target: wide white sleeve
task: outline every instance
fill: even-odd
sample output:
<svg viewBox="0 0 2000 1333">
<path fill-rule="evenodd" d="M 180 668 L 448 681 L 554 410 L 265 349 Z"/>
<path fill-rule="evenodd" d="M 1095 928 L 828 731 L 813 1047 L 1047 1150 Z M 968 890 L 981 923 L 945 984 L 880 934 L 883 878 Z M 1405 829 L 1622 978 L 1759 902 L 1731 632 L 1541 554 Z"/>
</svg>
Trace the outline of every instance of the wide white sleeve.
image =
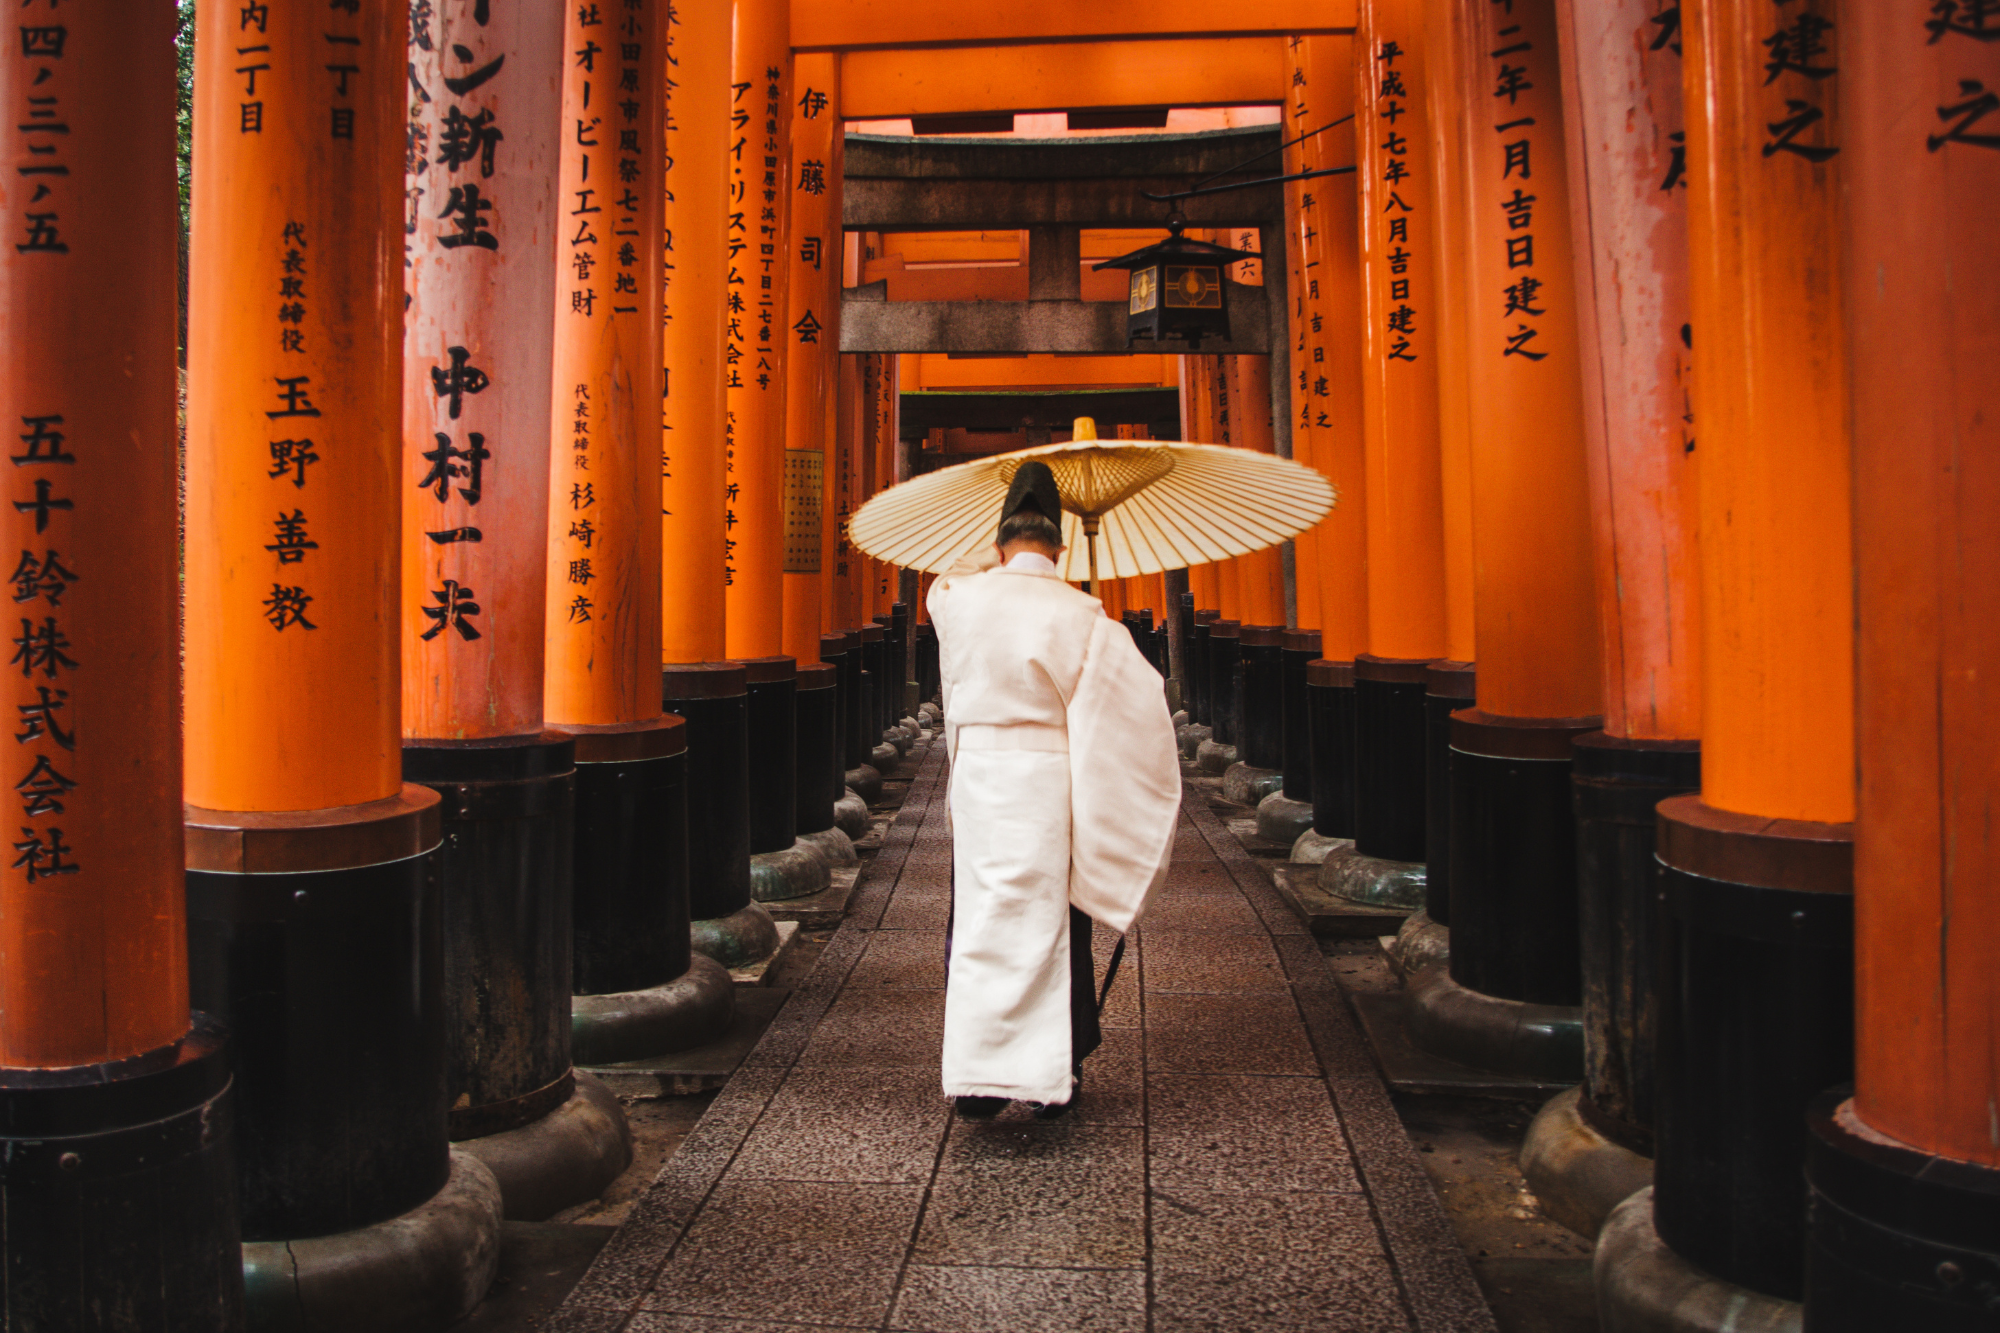
<svg viewBox="0 0 2000 1333">
<path fill-rule="evenodd" d="M 1121 934 L 1137 920 L 1149 895 L 1165 879 L 1179 815 L 1181 780 L 1179 757 L 1162 676 L 1144 659 L 1124 625 L 1099 616 L 1092 627 L 1086 660 L 1068 708 L 1072 811 L 1070 900 L 1077 908 Z"/>
</svg>

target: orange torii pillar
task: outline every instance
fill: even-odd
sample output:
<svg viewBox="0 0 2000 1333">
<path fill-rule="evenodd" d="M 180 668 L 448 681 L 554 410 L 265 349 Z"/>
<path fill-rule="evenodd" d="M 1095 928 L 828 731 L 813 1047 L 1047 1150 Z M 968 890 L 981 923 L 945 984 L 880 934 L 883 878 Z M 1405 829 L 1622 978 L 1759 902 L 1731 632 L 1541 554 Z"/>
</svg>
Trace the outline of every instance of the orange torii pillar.
<svg viewBox="0 0 2000 1333">
<path fill-rule="evenodd" d="M 793 339 L 789 310 L 791 217 L 813 183 L 824 189 L 823 162 L 812 172 L 791 150 L 795 95 L 787 0 L 737 0 L 732 48 L 731 201 L 726 234 L 730 297 L 725 334 L 725 379 L 730 470 L 726 492 L 731 564 L 726 590 L 728 654 L 745 671 L 751 896 L 760 903 L 787 900 L 820 891 L 831 881 L 825 857 L 797 840 L 798 658 L 786 649 L 785 610 L 788 372 Z M 816 634 L 804 648 L 817 658 Z"/>
<path fill-rule="evenodd" d="M 796 837 L 834 867 L 858 864 L 850 836 L 836 825 L 836 805 L 844 793 L 844 763 L 840 762 L 840 658 L 845 643 L 827 644 L 829 432 L 834 420 L 828 404 L 837 402 L 841 237 L 841 150 L 844 131 L 839 117 L 838 56 L 822 53 L 796 56 L 791 131 L 797 169 L 792 178 L 793 215 L 787 259 L 789 266 L 787 413 L 784 460 L 783 650 L 798 662 L 795 797 Z M 835 658 L 823 662 L 822 652 L 830 648 Z"/>
<path fill-rule="evenodd" d="M 831 583 L 836 591 L 832 626 L 839 637 L 842 701 L 841 758 L 845 791 L 835 810 L 847 822 L 855 819 L 850 796 L 859 801 L 864 816 L 871 794 L 864 789 L 871 773 L 878 785 L 881 776 L 867 763 L 870 747 L 866 740 L 868 709 L 860 630 L 867 559 L 850 541 L 848 523 L 865 499 L 863 488 L 868 415 L 866 381 L 867 354 L 841 354 L 836 385 L 837 409 L 832 475 L 834 495 L 830 511 L 834 545 Z M 848 274 L 843 260 L 843 289 Z M 851 822 L 841 826 L 853 835 Z M 826 656 L 831 646 L 823 644 L 822 655 Z"/>
<path fill-rule="evenodd" d="M 1457 75 L 1470 105 L 1470 361 L 1474 399 L 1472 458 L 1481 663 L 1477 706 L 1451 714 L 1452 824 L 1450 968 L 1425 971 L 1411 992 L 1407 1020 L 1412 1039 L 1434 1053 L 1495 1072 L 1569 1081 L 1581 1076 L 1580 986 L 1570 740 L 1599 726 L 1598 618 L 1593 597 L 1577 315 L 1554 0 L 1464 0 L 1470 55 Z"/>
<path fill-rule="evenodd" d="M 907 751 L 909 741 L 899 729 L 908 685 L 906 644 L 910 605 L 903 595 L 906 571 L 886 562 L 876 562 L 876 589 L 872 621 L 883 629 L 883 671 L 877 696 L 880 718 L 881 740 L 901 754 Z M 907 457 L 901 446 L 899 401 L 902 356 L 892 355 L 884 357 L 884 373 L 880 382 L 875 436 L 875 492 L 880 493 L 906 480 Z M 891 767 L 898 760 L 884 758 Z"/>
<path fill-rule="evenodd" d="M 8 363 L 4 386 L 15 572 L 15 789 L 21 803 L 0 894 L 0 1094 L 6 1174 L 0 1196 L 10 1220 L 0 1294 L 13 1327 L 88 1330 L 139 1327 L 183 1333 L 244 1328 L 230 1058 L 218 1017 L 190 1011 L 181 823 L 176 495 L 172 4 L 152 0 L 128 6 L 25 11 L 0 70 L 0 85 L 23 116 L 0 279 Z M 137 1162 L 129 1157 L 137 1134 L 160 1146 Z"/>
<path fill-rule="evenodd" d="M 1356 837 L 1351 850 L 1335 852 L 1322 862 L 1318 883 L 1331 896 L 1362 906 L 1416 911 L 1425 903 L 1427 832 L 1427 685 L 1430 665 L 1446 654 L 1442 473 L 1439 446 L 1437 335 L 1441 313 L 1434 279 L 1439 218 L 1433 185 L 1427 92 L 1435 71 L 1422 30 L 1418 0 L 1363 0 L 1355 41 L 1355 95 L 1362 294 L 1362 385 L 1368 594 L 1367 651 L 1354 659 Z"/>
<path fill-rule="evenodd" d="M 1747 1322 L 1797 1318 L 1804 1252 L 1806 1105 L 1852 1072 L 1853 579 L 1849 432 L 1841 254 L 1842 80 L 1833 50 L 1853 50 L 1842 8 L 1817 0 L 1778 13 L 1761 0 L 1704 0 L 1681 11 L 1700 542 L 1701 791 L 1658 806 L 1659 967 L 1654 1187 L 1612 1213 L 1599 1256 L 1645 1256 L 1640 1265 Z M 1666 1298 L 1656 1282 L 1624 1282 L 1601 1264 L 1600 1306 L 1650 1317 Z M 1900 633 L 1893 649 L 1920 654 L 1920 640 Z M 1922 155 L 1919 138 L 1895 150 Z"/>
<path fill-rule="evenodd" d="M 1282 785 L 1285 723 L 1283 708 L 1283 640 L 1287 627 L 1282 549 L 1274 545 L 1239 559 L 1245 619 L 1241 636 L 1241 688 L 1237 761 L 1223 772 L 1223 792 L 1228 799 L 1253 808 Z M 1233 446 L 1265 453 L 1275 453 L 1270 357 L 1238 355 L 1222 358 L 1230 408 L 1229 439 Z M 1239 248 L 1257 238 L 1255 232 L 1242 232 L 1238 239 Z M 1261 269 L 1261 263 L 1243 267 Z"/>
<path fill-rule="evenodd" d="M 726 660 L 726 593 L 732 545 L 728 523 L 733 439 L 726 425 L 725 386 L 731 352 L 724 330 L 748 308 L 742 283 L 731 283 L 725 229 L 733 212 L 730 145 L 736 141 L 730 88 L 733 15 L 731 0 L 685 0 L 666 8 L 663 275 L 662 577 L 662 706 L 686 721 L 689 910 L 693 950 L 729 968 L 769 957 L 777 945 L 775 924 L 750 898 L 744 673 L 715 665 Z"/>
<path fill-rule="evenodd" d="M 396 256 L 405 221 L 406 9 L 384 5 L 357 12 L 217 4 L 200 12 L 195 80 L 195 179 L 187 390 L 184 728 L 190 973 L 195 1004 L 238 1029 L 234 1066 L 243 1098 L 238 1142 L 247 1296 L 253 1326 L 306 1317 L 335 1323 L 408 1309 L 441 1325 L 464 1316 L 493 1274 L 501 1198 L 490 1170 L 447 1142 L 446 1012 L 439 897 L 428 887 L 441 810 L 436 792 L 402 780 L 399 714 L 402 267 Z M 429 1262 L 404 1266 L 412 1223 Z"/>
<path fill-rule="evenodd" d="M 1849 181 L 1845 238 L 1855 465 L 1858 810 L 1855 825 L 1856 1072 L 1852 1100 L 1833 1090 L 1811 1107 L 1807 1173 L 1811 1194 L 1804 1318 L 1830 1333 L 1914 1327 L 1956 1333 L 1990 1326 L 2000 1255 L 2000 1138 L 1993 1123 L 2000 1096 L 2000 987 L 1991 964 L 2000 949 L 2000 906 L 1992 892 L 1999 849 L 1989 812 L 2000 783 L 2000 717 L 1989 684 L 2000 669 L 2000 611 L 1991 574 L 2000 552 L 1995 461 L 2000 386 L 1989 371 L 2000 348 L 2000 274 L 1936 244 L 1964 218 L 1993 218 L 2000 207 L 2000 159 L 1976 86 L 2000 88 L 1995 16 L 1902 2 L 1850 9 L 1841 45 L 1848 130 L 1842 156 Z"/>
<path fill-rule="evenodd" d="M 1289 231 L 1302 239 L 1304 302 L 1292 315 L 1302 326 L 1304 351 L 1292 369 L 1295 392 L 1302 396 L 1301 418 L 1311 413 L 1313 464 L 1337 490 L 1336 508 L 1318 526 L 1308 547 L 1316 549 L 1321 654 L 1308 667 L 1306 702 L 1312 757 L 1313 836 L 1294 843 L 1302 862 L 1318 862 L 1353 838 L 1356 808 L 1354 659 L 1365 649 L 1368 604 L 1361 324 L 1363 313 L 1356 177 L 1350 173 L 1303 182 Z M 1353 123 L 1356 45 L 1350 36 L 1310 36 L 1289 47 L 1289 118 L 1295 133 L 1318 130 L 1302 147 L 1301 165 L 1313 169 L 1354 166 L 1360 146 Z"/>
<path fill-rule="evenodd" d="M 1201 567 L 1213 571 L 1216 611 L 1197 632 L 1202 659 L 1202 690 L 1208 734 L 1196 737 L 1192 758 L 1208 773 L 1218 777 L 1239 759 L 1240 697 L 1237 669 L 1240 665 L 1240 627 L 1242 622 L 1241 559 L 1229 558 Z M 1195 353 L 1181 358 L 1191 418 L 1186 434 L 1195 442 L 1230 444 L 1225 356 Z M 1224 634 L 1216 633 L 1218 623 L 1229 626 Z"/>
<path fill-rule="evenodd" d="M 1448 948 L 1451 830 L 1451 714 L 1474 703 L 1475 688 L 1470 438 L 1468 258 L 1471 234 L 1467 219 L 1469 86 L 1464 75 L 1465 15 L 1458 0 L 1421 0 L 1420 39 L 1426 68 L 1422 110 L 1429 143 L 1421 150 L 1431 178 L 1434 215 L 1429 273 L 1433 281 L 1445 603 L 1445 657 L 1426 666 L 1425 815 L 1425 908 L 1406 921 L 1395 948 L 1398 964 L 1407 974 Z"/>
<path fill-rule="evenodd" d="M 598 1195 L 629 1159 L 622 1113 L 608 1090 L 571 1070 L 572 884 L 610 890 L 592 853 L 607 832 L 587 813 L 588 835 L 574 836 L 578 741 L 543 726 L 546 580 L 548 555 L 550 366 L 558 237 L 547 221 L 557 211 L 563 33 L 560 13 L 510 9 L 481 22 L 467 9 L 421 18 L 409 53 L 413 100 L 407 186 L 417 206 L 406 236 L 401 475 L 403 775 L 439 792 L 445 838 L 434 870 L 443 919 L 450 1133 L 496 1172 L 508 1217 L 537 1217 Z M 586 908 L 579 943 L 592 934 Z"/>
<path fill-rule="evenodd" d="M 1311 701 L 1321 693 L 1310 688 L 1311 663 L 1321 659 L 1320 526 L 1293 537 L 1292 604 L 1294 627 L 1286 632 L 1282 653 L 1284 728 L 1283 780 L 1279 790 L 1267 796 L 1258 805 L 1259 835 L 1295 847 L 1305 838 L 1307 859 L 1315 855 L 1312 727 L 1314 719 Z M 1286 394 L 1292 459 L 1315 469 L 1319 454 L 1327 446 L 1313 413 L 1311 350 L 1314 344 L 1307 300 L 1309 278 L 1318 277 L 1317 259 L 1308 257 L 1318 239 L 1316 209 L 1306 207 L 1317 187 L 1314 181 L 1289 181 L 1284 187 L 1286 333 L 1288 350 Z M 1307 122 L 1312 100 L 1303 81 L 1304 37 L 1286 39 L 1287 115 L 1281 122 L 1283 175 L 1296 175 L 1318 164 L 1317 123 Z"/>
<path fill-rule="evenodd" d="M 1679 42 L 1634 39 L 1661 31 L 1648 0 L 1594 6 L 1564 5 L 1560 11 L 1571 172 L 1577 207 L 1575 268 L 1602 657 L 1604 729 L 1576 737 L 1573 762 L 1584 985 L 1585 1084 L 1550 1101 L 1531 1127 L 1521 1164 L 1544 1209 L 1582 1234 L 1594 1235 L 1611 1207 L 1651 1181 L 1658 890 L 1652 833 L 1657 802 L 1699 787 L 1698 505 L 1691 403 L 1685 177 Z"/>
</svg>

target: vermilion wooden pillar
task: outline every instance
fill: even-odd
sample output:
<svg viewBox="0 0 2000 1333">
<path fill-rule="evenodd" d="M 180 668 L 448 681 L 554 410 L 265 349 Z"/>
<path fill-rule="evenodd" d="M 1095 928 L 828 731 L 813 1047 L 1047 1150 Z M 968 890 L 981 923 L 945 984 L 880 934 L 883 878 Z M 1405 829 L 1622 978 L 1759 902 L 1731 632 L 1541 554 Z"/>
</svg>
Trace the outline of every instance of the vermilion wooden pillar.
<svg viewBox="0 0 2000 1333">
<path fill-rule="evenodd" d="M 1411 1036 L 1429 1049 L 1475 1066 L 1548 1078 L 1575 1078 L 1581 1071 L 1574 831 L 1570 791 L 1570 740 L 1597 727 L 1601 693 L 1591 566 L 1577 327 L 1578 288 L 1573 275 L 1560 72 L 1553 0 L 1465 1 L 1468 50 L 1458 74 L 1469 108 L 1467 281 L 1473 506 L 1480 657 L 1477 706 L 1452 714 L 1451 962 L 1412 993 Z"/>
<path fill-rule="evenodd" d="M 1293 181 L 1284 186 L 1286 242 L 1285 294 L 1290 363 L 1288 394 L 1293 460 L 1316 469 L 1320 451 L 1327 445 L 1314 423 L 1311 362 L 1313 323 L 1307 305 L 1310 279 L 1319 273 L 1308 252 L 1318 237 L 1313 211 L 1306 206 L 1315 188 L 1315 181 Z M 1311 99 L 1304 79 L 1305 38 L 1292 36 L 1285 41 L 1287 87 L 1286 116 L 1280 126 L 1284 140 L 1300 139 L 1283 148 L 1283 174 L 1296 175 L 1318 165 L 1318 136 L 1309 134 L 1320 126 L 1305 119 L 1312 114 Z M 1295 537 L 1294 585 L 1298 628 L 1318 630 L 1321 619 L 1319 525 Z"/>
<path fill-rule="evenodd" d="M 1307 690 L 1312 746 L 1314 834 L 1300 852 L 1310 860 L 1344 844 L 1354 836 L 1353 659 L 1366 648 L 1367 580 L 1365 473 L 1362 404 L 1361 282 L 1356 180 L 1347 174 L 1302 182 L 1294 231 L 1302 243 L 1304 300 L 1297 313 L 1303 345 L 1294 347 L 1293 386 L 1305 398 L 1295 425 L 1310 416 L 1312 463 L 1337 489 L 1336 507 L 1300 550 L 1317 561 L 1314 583 L 1318 589 L 1322 660 L 1310 673 Z M 1302 146 L 1301 166 L 1314 169 L 1355 165 L 1360 145 L 1353 122 L 1356 43 L 1351 36 L 1312 36 L 1300 39 L 1291 56 L 1289 117 L 1297 132 L 1321 130 Z"/>
<path fill-rule="evenodd" d="M 1523 1165 L 1560 1221 L 1593 1235 L 1611 1205 L 1649 1181 L 1653 1114 L 1657 893 L 1653 806 L 1699 785 L 1699 562 L 1687 266 L 1685 141 L 1681 113 L 1681 41 L 1643 0 L 1593 7 L 1560 0 L 1582 364 L 1604 699 L 1604 730 L 1577 737 L 1573 759 L 1584 977 L 1585 1077 L 1583 1088 L 1551 1101 L 1530 1132 Z"/>
<path fill-rule="evenodd" d="M 2000 165 L 1986 90 L 2000 88 L 2000 21 L 1976 10 L 1907 2 L 1843 7 L 1839 48 L 1845 109 L 1839 161 L 1847 179 L 1844 243 L 1854 454 L 1858 805 L 1855 826 L 1856 1069 L 1852 1100 L 1835 1090 L 1813 1106 L 1805 1317 L 1813 1330 L 1919 1328 L 1961 1333 L 1993 1320 L 1988 1276 L 2000 1270 L 2000 1139 L 1993 1126 L 2000 1065 L 2000 994 L 1990 962 L 2000 944 L 1991 805 L 1999 787 L 2000 721 L 1989 684 L 2000 664 L 1993 568 L 2000 551 L 2000 477 L 1995 468 L 2000 389 L 1990 371 L 2000 342 L 2000 273 L 1970 261 L 1956 238 L 1965 219 L 1991 219 L 2000 205 Z"/>
<path fill-rule="evenodd" d="M 190 1009 L 181 832 L 174 337 L 173 6 L 154 0 L 117 9 L 24 8 L 0 69 L 8 104 L 20 109 L 15 166 L 4 185 L 9 235 L 0 253 L 0 319 L 5 331 L 4 409 L 11 463 L 6 521 L 13 550 L 13 779 L 19 805 L 0 893 L 0 1151 L 8 1162 L 0 1200 L 11 1219 L 0 1297 L 14 1326 L 106 1330 L 117 1320 L 171 1331 L 244 1327 L 229 1059 L 220 1023 Z M 163 1150 L 134 1163 L 123 1147 L 145 1134 Z"/>
<path fill-rule="evenodd" d="M 512 1217 L 554 1192 L 557 1208 L 595 1196 L 626 1160 L 617 1113 L 607 1118 L 615 1150 L 553 1134 L 548 1114 L 568 1099 L 589 1097 L 571 1072 L 572 884 L 574 837 L 575 742 L 542 727 L 549 497 L 549 408 L 562 68 L 559 13 L 434 14 L 419 22 L 411 49 L 412 78 L 432 99 L 416 101 L 405 168 L 410 198 L 441 201 L 406 222 L 401 487 L 404 776 L 440 791 L 445 835 L 435 871 L 443 918 L 451 1131 L 474 1155 L 498 1164 L 504 1204 Z M 469 242 L 444 200 L 475 211 L 480 225 Z M 506 1149 L 524 1133 L 538 1140 L 527 1155 Z M 511 1133 L 496 1157 L 488 1135 Z"/>
<path fill-rule="evenodd" d="M 782 534 L 788 290 L 791 267 L 787 260 L 794 163 L 789 148 L 793 92 L 788 10 L 783 0 L 737 0 L 731 62 L 730 209 L 726 227 L 729 300 L 723 372 L 727 396 L 729 566 L 727 643 L 730 657 L 745 660 L 782 654 Z"/>
<path fill-rule="evenodd" d="M 666 9 L 663 278 L 662 609 L 662 700 L 667 711 L 686 719 L 689 823 L 688 892 L 695 951 L 730 967 L 767 955 L 777 938 L 768 914 L 750 904 L 743 674 L 705 665 L 726 658 L 726 593 L 734 552 L 731 497 L 734 440 L 724 404 L 731 348 L 724 337 L 732 306 L 746 303 L 742 286 L 730 283 L 728 256 L 734 95 L 731 83 L 733 8 L 729 0 L 693 0 Z"/>
<path fill-rule="evenodd" d="M 198 16 L 186 442 L 185 777 L 191 976 L 198 1006 L 230 1016 L 244 1034 L 236 1062 L 244 1099 L 239 1158 L 252 1321 L 403 1301 L 443 1323 L 462 1316 L 490 1281 L 491 1265 L 474 1259 L 470 1283 L 460 1269 L 470 1246 L 494 1244 L 500 1200 L 489 1171 L 446 1143 L 446 1038 L 439 896 L 429 886 L 429 854 L 439 843 L 440 798 L 401 775 L 402 240 L 412 207 L 452 224 L 474 249 L 492 234 L 490 200 L 473 190 L 412 203 L 404 184 L 410 31 L 402 5 L 332 11 L 215 5 Z M 391 1219 L 413 1213 L 440 1262 L 403 1268 Z"/>
<path fill-rule="evenodd" d="M 854 864 L 855 855 L 846 835 L 835 827 L 835 804 L 841 795 L 834 755 L 840 722 L 838 665 L 820 666 L 828 603 L 829 431 L 838 397 L 841 179 L 838 58 L 828 53 L 796 57 L 795 95 L 789 116 L 796 168 L 791 177 L 792 227 L 786 262 L 790 268 L 786 338 L 788 352 L 784 487 L 783 653 L 799 662 L 795 791 L 795 835 L 838 864 Z"/>
<path fill-rule="evenodd" d="M 1805 1108 L 1810 1098 L 1851 1071 L 1851 822 L 1854 806 L 1851 485 L 1840 250 L 1841 75 L 1834 49 L 1849 49 L 1840 8 L 1819 0 L 1782 9 L 1748 0 L 1705 0 L 1682 8 L 1701 561 L 1701 793 L 1664 801 L 1657 826 L 1662 940 L 1653 1211 L 1658 1239 L 1694 1269 L 1770 1298 L 1798 1299 L 1803 1255 Z"/>
<path fill-rule="evenodd" d="M 725 627 L 725 496 L 728 439 L 724 398 L 727 318 L 730 299 L 725 231 L 731 211 L 730 145 L 735 139 L 730 117 L 731 0 L 685 0 L 670 11 L 664 171 L 662 537 L 662 653 L 666 663 L 695 663 L 726 658 Z"/>
<path fill-rule="evenodd" d="M 725 358 L 729 463 L 726 521 L 730 539 L 726 641 L 730 658 L 744 663 L 747 694 L 749 831 L 753 898 L 776 901 L 818 891 L 828 883 L 825 861 L 797 844 L 798 660 L 789 650 L 786 629 L 788 369 L 799 332 L 791 327 L 792 217 L 798 201 L 826 188 L 823 161 L 792 153 L 791 137 L 796 114 L 788 5 L 782 0 L 738 0 L 732 42 L 731 194 L 726 259 L 731 277 Z M 789 641 L 817 659 L 817 635 L 794 631 Z M 817 478 L 795 489 L 809 512 L 817 499 Z M 801 623 L 817 614 L 815 597 L 795 599 Z M 816 563 L 817 538 L 801 563 Z"/>
<path fill-rule="evenodd" d="M 1365 651 L 1354 657 L 1356 839 L 1351 853 L 1331 856 L 1321 864 L 1320 884 L 1336 896 L 1375 907 L 1416 909 L 1425 901 L 1426 808 L 1426 663 L 1443 657 L 1446 649 L 1442 477 L 1438 439 L 1436 245 L 1438 227 L 1426 95 L 1432 70 L 1415 0 L 1365 0 L 1355 38 L 1355 139 L 1360 151 L 1358 216 L 1363 317 L 1361 357 L 1368 591 Z"/>
</svg>

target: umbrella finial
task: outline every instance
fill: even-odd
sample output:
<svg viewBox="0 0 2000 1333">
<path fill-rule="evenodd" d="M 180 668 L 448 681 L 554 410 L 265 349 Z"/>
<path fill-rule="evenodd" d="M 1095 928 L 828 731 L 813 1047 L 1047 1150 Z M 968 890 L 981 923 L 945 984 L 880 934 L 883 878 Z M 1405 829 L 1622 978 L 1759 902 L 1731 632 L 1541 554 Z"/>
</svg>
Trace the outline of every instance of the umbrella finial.
<svg viewBox="0 0 2000 1333">
<path fill-rule="evenodd" d="M 1098 429 L 1094 418 L 1088 417 L 1079 417 L 1074 419 L 1072 435 L 1072 441 L 1089 440 L 1099 439 Z"/>
</svg>

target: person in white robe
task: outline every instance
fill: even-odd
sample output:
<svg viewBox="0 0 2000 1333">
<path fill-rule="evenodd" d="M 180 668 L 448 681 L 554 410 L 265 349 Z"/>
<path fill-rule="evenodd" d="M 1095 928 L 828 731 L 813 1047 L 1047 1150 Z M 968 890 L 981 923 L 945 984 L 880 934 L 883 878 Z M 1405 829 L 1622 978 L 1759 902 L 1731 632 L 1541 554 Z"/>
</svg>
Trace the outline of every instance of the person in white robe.
<svg viewBox="0 0 2000 1333">
<path fill-rule="evenodd" d="M 1094 922 L 1123 935 L 1167 871 L 1179 811 L 1181 770 L 1162 678 L 1096 598 L 1072 588 L 1058 576 L 1060 501 L 1048 466 L 1032 459 L 1017 472 L 992 553 L 936 579 L 926 603 L 939 640 L 954 853 L 953 895 L 942 1063 L 943 1090 L 966 1116 L 993 1115 L 1011 1099 L 1036 1103 L 1038 1116 L 1059 1115 L 1073 1103 L 1083 1060 L 1098 1038 L 1088 926 Z"/>
</svg>

